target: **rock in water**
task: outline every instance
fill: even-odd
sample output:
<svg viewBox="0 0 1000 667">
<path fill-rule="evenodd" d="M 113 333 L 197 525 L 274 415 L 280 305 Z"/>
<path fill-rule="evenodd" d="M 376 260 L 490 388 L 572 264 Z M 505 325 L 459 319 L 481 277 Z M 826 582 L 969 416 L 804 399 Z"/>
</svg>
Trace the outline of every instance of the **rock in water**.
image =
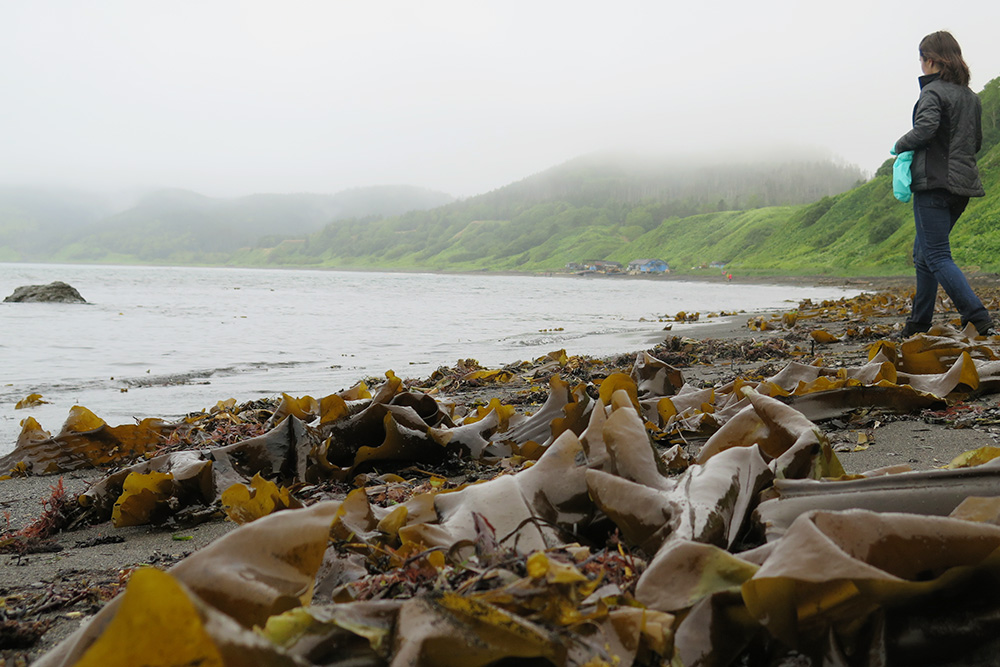
<svg viewBox="0 0 1000 667">
<path fill-rule="evenodd" d="M 55 281 L 47 285 L 30 285 L 17 287 L 11 295 L 5 298 L 3 302 L 46 302 L 69 303 L 87 303 L 75 288 L 61 281 Z"/>
</svg>

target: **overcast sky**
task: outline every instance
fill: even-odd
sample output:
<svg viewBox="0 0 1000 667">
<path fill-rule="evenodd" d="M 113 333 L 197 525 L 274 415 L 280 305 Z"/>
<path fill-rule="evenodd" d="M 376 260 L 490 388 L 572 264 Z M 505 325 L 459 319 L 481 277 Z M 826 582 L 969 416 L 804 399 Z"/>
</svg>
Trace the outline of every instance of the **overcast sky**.
<svg viewBox="0 0 1000 667">
<path fill-rule="evenodd" d="M 768 145 L 817 147 L 873 173 L 897 137 L 908 130 L 920 72 L 916 47 L 925 33 L 948 28 L 960 41 L 977 90 L 1000 73 L 1000 2 L 756 1 L 675 2 L 670 0 L 597 2 L 434 0 L 222 1 L 0 0 L 0 185 L 55 184 L 105 190 L 160 186 L 188 188 L 219 197 L 264 192 L 332 192 L 363 185 L 414 184 L 465 197 L 491 190 L 580 155 L 604 149 L 638 146 L 662 151 L 703 150 L 723 159 L 739 147 Z"/>
</svg>

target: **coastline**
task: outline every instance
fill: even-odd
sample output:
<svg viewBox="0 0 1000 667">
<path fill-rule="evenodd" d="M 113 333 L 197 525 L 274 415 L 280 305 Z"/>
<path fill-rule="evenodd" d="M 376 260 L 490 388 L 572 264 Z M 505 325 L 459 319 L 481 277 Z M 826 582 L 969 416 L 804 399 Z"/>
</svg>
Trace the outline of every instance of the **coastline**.
<svg viewBox="0 0 1000 667">
<path fill-rule="evenodd" d="M 77 262 L 55 262 L 33 261 L 29 262 L 0 262 L 0 264 L 18 265 L 135 267 L 281 270 L 298 271 L 323 271 L 355 273 L 419 274 L 440 275 L 479 275 L 533 277 L 563 277 L 593 279 L 623 279 L 722 283 L 727 282 L 724 272 L 714 269 L 698 270 L 694 272 L 674 271 L 664 274 L 631 274 L 625 273 L 609 274 L 594 272 L 583 273 L 558 270 L 549 271 L 479 270 L 449 270 L 430 267 L 397 268 L 342 266 L 298 265 L 189 264 Z M 853 287 L 866 286 L 878 289 L 913 284 L 913 274 L 866 274 L 852 275 L 780 273 L 749 271 L 734 274 L 732 282 L 747 284 L 822 286 L 841 285 Z M 1000 284 L 1000 274 L 965 270 L 966 276 L 970 281 L 988 285 Z"/>
<path fill-rule="evenodd" d="M 92 304 L 84 307 L 35 304 L 3 304 L 12 339 L 3 355 L 11 372 L 0 395 L 7 407 L 0 417 L 0 456 L 12 450 L 24 418 L 31 414 L 49 431 L 58 430 L 73 405 L 85 405 L 110 424 L 125 424 L 144 417 L 175 418 L 233 396 L 240 401 L 291 393 L 330 392 L 368 376 L 382 377 L 386 370 L 424 376 L 461 358 L 473 358 L 489 365 L 503 365 L 565 347 L 568 353 L 600 356 L 642 349 L 648 336 L 662 329 L 664 314 L 707 308 L 733 310 L 783 307 L 791 299 L 840 296 L 841 288 L 787 289 L 783 287 L 621 279 L 548 279 L 538 276 L 527 277 L 365 274 L 268 271 L 110 268 L 49 266 L 25 268 L 7 265 L 2 281 L 10 293 L 16 286 L 59 279 L 78 286 Z M 49 403 L 26 410 L 13 410 L 14 403 L 37 392 Z M 133 296 L 150 284 L 172 285 L 177 281 L 181 286 Z M 44 330 L 41 321 L 58 318 L 62 326 Z M 169 338 L 163 333 L 190 316 Z M 407 299 L 409 291 L 417 290 L 427 298 Z M 309 310 L 334 295 L 317 313 Z M 140 327 L 147 321 L 150 338 Z M 464 294 L 464 284 L 477 290 Z M 22 347 L 16 340 L 36 342 Z"/>
<path fill-rule="evenodd" d="M 142 525 L 117 529 L 106 523 L 57 534 L 53 538 L 60 552 L 20 555 L 0 554 L 0 588 L 5 592 L 7 608 L 17 608 L 18 602 L 29 599 L 42 611 L 26 617 L 51 624 L 32 647 L 0 651 L 0 659 L 32 661 L 63 639 L 121 589 L 129 573 L 144 564 L 164 568 L 179 562 L 237 527 L 231 522 L 218 517 L 194 527 L 165 529 Z M 916 470 L 935 470 L 961 453 L 1000 441 L 1000 420 L 965 423 L 956 428 L 956 421 L 915 411 L 856 422 L 838 419 L 819 423 L 848 473 L 856 474 L 902 464 Z M 61 477 L 57 475 L 0 480 L 0 512 L 7 514 L 9 530 L 22 528 L 38 516 L 42 501 Z M 809 346 L 807 329 L 791 332 L 781 329 L 758 331 L 748 329 L 746 316 L 740 315 L 725 320 L 699 324 L 680 335 L 685 339 L 723 341 L 728 345 L 746 346 L 791 339 Z M 719 386 L 779 362 L 773 359 L 739 360 L 718 357 L 714 362 L 678 366 L 686 381 L 700 386 Z M 817 356 L 826 367 L 841 368 L 863 364 L 867 359 L 867 347 L 873 339 L 849 341 L 845 333 L 851 322 L 822 323 L 839 341 L 820 346 Z M 448 395 L 449 400 L 470 405 L 483 405 L 493 398 L 509 401 L 520 387 L 497 384 L 460 390 Z M 61 480 L 70 496 L 80 494 L 104 475 L 98 470 L 64 473 Z M 959 404 L 971 410 L 998 411 L 996 394 L 973 394 Z M 897 315 L 873 314 L 866 318 L 870 325 L 897 330 L 903 318 Z M 994 276 L 976 276 L 972 282 L 978 286 L 994 286 L 1000 283 Z M 668 330 L 651 337 L 650 346 L 679 336 Z M 613 363 L 625 370 L 628 360 L 618 359 Z M 767 320 L 781 316 L 781 311 L 763 315 Z M 523 407 L 538 410 L 541 400 Z M 862 284 L 863 279 L 850 279 L 852 287 Z M 682 280 L 690 277 L 675 276 L 667 280 Z"/>
</svg>

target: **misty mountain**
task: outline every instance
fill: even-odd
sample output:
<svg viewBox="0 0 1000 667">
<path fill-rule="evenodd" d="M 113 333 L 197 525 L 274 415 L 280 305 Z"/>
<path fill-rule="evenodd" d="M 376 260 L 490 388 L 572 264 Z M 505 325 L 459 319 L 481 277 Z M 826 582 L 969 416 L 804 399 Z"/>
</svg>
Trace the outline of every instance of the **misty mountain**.
<svg viewBox="0 0 1000 667">
<path fill-rule="evenodd" d="M 37 258 L 49 254 L 54 248 L 53 239 L 71 237 L 88 225 L 92 224 L 113 211 L 113 204 L 109 199 L 96 195 L 67 189 L 27 187 L 0 187 L 0 260 L 16 261 L 22 258 Z"/>
<path fill-rule="evenodd" d="M 114 213 L 110 201 L 76 193 L 0 188 L 0 259 L 11 261 L 150 261 L 219 262 L 241 247 L 309 234 L 338 219 L 376 219 L 412 210 L 435 207 L 454 201 L 448 194 L 410 186 L 377 186 L 345 190 L 334 195 L 312 194 L 257 194 L 233 199 L 215 198 L 184 190 L 170 189 L 150 192 L 125 209 Z"/>
<path fill-rule="evenodd" d="M 146 260 L 169 257 L 172 252 L 198 253 L 205 256 L 232 252 L 242 247 L 256 245 L 263 239 L 272 242 L 298 237 L 315 231 L 336 220 L 347 218 L 379 218 L 416 209 L 435 207 L 453 200 L 446 194 L 407 186 L 381 186 L 348 190 L 332 195 L 310 194 L 258 194 L 232 199 L 211 198 L 194 192 L 179 190 L 162 190 L 146 196 L 133 207 L 96 223 L 79 242 L 93 248 Z"/>
<path fill-rule="evenodd" d="M 333 195 L 303 194 L 261 194 L 231 199 L 214 198 L 186 190 L 161 190 L 148 193 L 124 210 L 101 216 L 98 204 L 76 210 L 71 199 L 64 199 L 58 208 L 73 224 L 54 224 L 54 216 L 36 215 L 39 234 L 27 238 L 0 216 L 0 230 L 9 229 L 0 247 L 0 258 L 9 261 L 126 262 L 352 266 L 411 268 L 447 268 L 453 264 L 474 261 L 481 267 L 509 269 L 526 268 L 532 249 L 590 227 L 613 231 L 596 233 L 578 249 L 580 260 L 601 257 L 660 224 L 665 219 L 723 210 L 739 210 L 807 202 L 844 191 L 865 179 L 860 169 L 826 160 L 794 158 L 715 164 L 694 157 L 661 159 L 612 153 L 596 153 L 569 161 L 496 190 L 457 202 L 441 193 L 404 186 L 358 188 Z"/>
<path fill-rule="evenodd" d="M 561 267 L 564 254 L 576 262 L 604 258 L 618 247 L 658 227 L 664 220 L 717 211 L 757 209 L 766 206 L 802 204 L 845 191 L 865 181 L 864 174 L 856 167 L 837 164 L 830 160 L 795 160 L 708 164 L 704 160 L 654 159 L 612 154 L 596 154 L 573 160 L 494 191 L 434 209 L 413 212 L 374 222 L 338 222 L 306 238 L 302 243 L 236 256 L 239 263 L 310 264 L 396 268 L 482 268 L 502 270 Z M 567 243 L 573 237 L 578 245 L 552 256 L 541 249 Z"/>
<path fill-rule="evenodd" d="M 805 151 L 788 151 L 785 155 L 751 156 L 726 155 L 721 157 L 687 156 L 663 158 L 615 152 L 602 152 L 583 156 L 476 198 L 480 202 L 500 207 L 557 200 L 576 206 L 604 206 L 609 202 L 628 204 L 650 203 L 671 204 L 677 215 L 722 209 L 741 209 L 812 202 L 822 197 L 840 193 L 866 180 L 866 176 L 858 167 L 839 163 L 826 157 L 819 157 Z"/>
</svg>

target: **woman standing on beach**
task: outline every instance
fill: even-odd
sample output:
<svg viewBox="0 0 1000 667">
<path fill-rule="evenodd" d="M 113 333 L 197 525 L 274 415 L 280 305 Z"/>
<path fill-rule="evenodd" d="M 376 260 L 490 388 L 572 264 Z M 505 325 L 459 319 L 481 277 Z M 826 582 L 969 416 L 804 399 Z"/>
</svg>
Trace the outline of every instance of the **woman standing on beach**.
<svg viewBox="0 0 1000 667">
<path fill-rule="evenodd" d="M 985 196 L 975 160 L 982 143 L 980 98 L 969 88 L 970 73 L 957 41 L 949 32 L 940 31 L 925 36 L 918 47 L 923 75 L 919 79 L 921 91 L 913 113 L 913 128 L 896 142 L 893 153 L 914 151 L 911 168 L 913 201 L 916 235 L 913 251 L 913 259 L 916 271 L 916 291 L 911 312 L 903 331 L 904 337 L 926 331 L 931 327 L 938 285 L 942 286 L 961 316 L 963 326 L 971 322 L 981 336 L 993 334 L 991 317 L 952 258 L 949 240 L 950 232 L 972 197 Z"/>
</svg>

